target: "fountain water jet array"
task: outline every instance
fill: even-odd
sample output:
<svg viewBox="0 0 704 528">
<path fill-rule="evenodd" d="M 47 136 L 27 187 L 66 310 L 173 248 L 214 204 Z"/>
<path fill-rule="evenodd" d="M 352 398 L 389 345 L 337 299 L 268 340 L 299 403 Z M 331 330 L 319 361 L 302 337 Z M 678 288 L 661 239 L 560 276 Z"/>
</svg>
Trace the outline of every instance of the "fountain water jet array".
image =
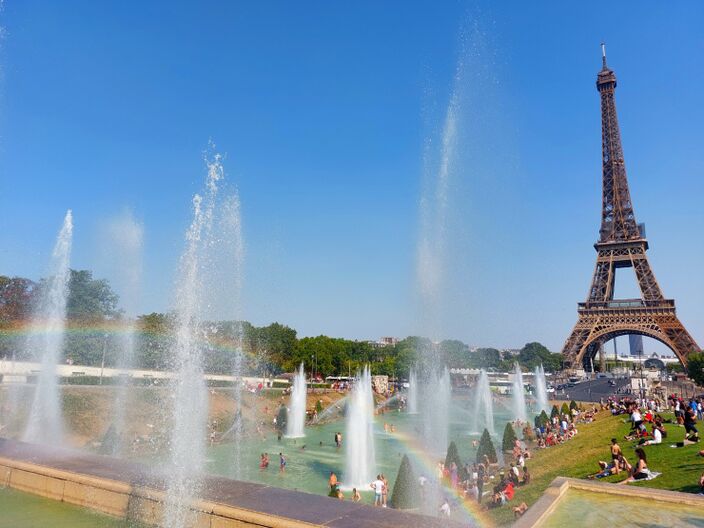
<svg viewBox="0 0 704 528">
<path fill-rule="evenodd" d="M 344 441 L 346 457 L 345 462 L 345 470 L 342 481 L 347 488 L 367 489 L 370 482 L 374 481 L 375 455 L 374 434 L 373 430 L 374 402 L 370 371 L 367 365 L 362 373 L 358 374 L 347 405 L 346 432 Z"/>
<path fill-rule="evenodd" d="M 305 425 L 306 410 L 307 388 L 304 367 L 302 362 L 294 377 L 290 401 L 290 407 L 288 411 L 287 428 L 286 436 L 292 438 L 298 438 L 306 436 L 304 431 Z"/>
<path fill-rule="evenodd" d="M 70 275 L 70 259 L 73 227 L 72 212 L 68 209 L 52 253 L 48 277 L 41 290 L 39 301 L 32 318 L 33 325 L 35 329 L 26 344 L 30 352 L 41 351 L 41 370 L 35 391 L 29 417 L 23 437 L 23 441 L 61 443 L 63 436 L 62 409 L 56 372 L 56 366 L 63 351 L 67 300 Z"/>
<path fill-rule="evenodd" d="M 512 407 L 514 419 L 523 422 L 527 422 L 527 414 L 525 400 L 525 396 L 523 379 L 523 375 L 519 364 L 516 362 L 514 367 L 514 371 L 512 389 Z"/>
<path fill-rule="evenodd" d="M 495 434 L 493 404 L 492 394 L 490 388 L 488 376 L 485 370 L 481 369 L 475 390 L 474 397 L 474 410 L 472 418 L 473 422 L 472 432 L 479 434 L 485 427 L 493 437 Z"/>
</svg>

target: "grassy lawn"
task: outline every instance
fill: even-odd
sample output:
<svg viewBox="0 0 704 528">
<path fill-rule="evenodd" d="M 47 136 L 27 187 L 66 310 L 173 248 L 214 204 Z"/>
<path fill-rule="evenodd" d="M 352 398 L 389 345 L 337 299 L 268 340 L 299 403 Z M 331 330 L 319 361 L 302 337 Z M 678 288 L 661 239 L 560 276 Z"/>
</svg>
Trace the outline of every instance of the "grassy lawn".
<svg viewBox="0 0 704 528">
<path fill-rule="evenodd" d="M 630 424 L 624 423 L 628 415 L 612 416 L 607 412 L 600 412 L 595 423 L 578 425 L 579 433 L 573 439 L 561 445 L 541 450 L 531 449 L 532 458 L 526 462 L 531 474 L 531 482 L 527 487 L 518 487 L 513 500 L 507 506 L 489 511 L 489 515 L 496 521 L 497 525 L 507 525 L 513 522 L 513 513 L 510 506 L 519 504 L 524 501 L 530 506 L 538 499 L 554 478 L 560 476 L 582 478 L 598 471 L 597 460 L 610 461 L 610 438 L 617 437 L 627 459 L 633 464 L 637 458 L 634 451 L 637 442 L 628 442 L 622 438 L 630 429 Z M 633 485 L 687 492 L 697 492 L 699 476 L 704 472 L 704 458 L 697 456 L 698 451 L 704 448 L 704 441 L 700 445 L 691 445 L 681 448 L 673 448 L 669 446 L 684 438 L 684 428 L 666 423 L 667 436 L 661 445 L 645 447 L 649 468 L 662 474 L 654 480 L 626 485 Z M 626 478 L 624 474 L 609 477 L 601 480 L 605 482 L 617 482 Z M 672 416 L 665 413 L 664 418 Z"/>
</svg>

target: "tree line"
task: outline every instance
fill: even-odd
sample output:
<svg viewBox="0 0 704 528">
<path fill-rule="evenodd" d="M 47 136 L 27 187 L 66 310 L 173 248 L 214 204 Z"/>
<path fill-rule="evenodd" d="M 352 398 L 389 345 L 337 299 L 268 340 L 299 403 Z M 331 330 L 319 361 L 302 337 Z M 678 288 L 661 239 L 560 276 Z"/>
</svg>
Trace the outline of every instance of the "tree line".
<svg viewBox="0 0 704 528">
<path fill-rule="evenodd" d="M 206 372 L 227 374 L 232 372 L 236 351 L 242 351 L 244 372 L 258 375 L 273 375 L 292 371 L 302 362 L 307 372 L 316 371 L 320 376 L 353 374 L 365 364 L 369 364 L 373 373 L 406 379 L 413 365 L 423 358 L 431 356 L 435 365 L 446 365 L 451 368 L 478 368 L 510 370 L 516 360 L 524 369 L 531 369 L 542 363 L 547 371 L 559 370 L 562 357 L 536 342 L 526 344 L 516 356 L 491 348 L 472 350 L 460 340 L 445 340 L 435 344 L 424 337 L 410 336 L 393 345 L 379 346 L 375 343 L 326 336 L 298 337 L 296 330 L 278 322 L 258 327 L 246 321 L 214 321 L 201 324 L 198 340 Z M 127 340 L 125 328 L 128 323 L 133 325 L 133 355 L 129 360 L 129 366 L 146 369 L 168 369 L 173 367 L 170 351 L 173 345 L 176 320 L 174 313 L 154 313 L 139 315 L 133 323 L 128 322 L 119 306 L 119 298 L 106 279 L 95 279 L 90 270 L 71 270 L 67 297 L 67 329 L 62 360 L 78 365 L 97 366 L 104 362 L 106 367 L 122 366 Z M 31 320 L 35 304 L 47 282 L 43 279 L 37 282 L 21 277 L 0 276 L 0 358 L 33 359 L 40 352 L 32 349 L 24 331 Z"/>
</svg>

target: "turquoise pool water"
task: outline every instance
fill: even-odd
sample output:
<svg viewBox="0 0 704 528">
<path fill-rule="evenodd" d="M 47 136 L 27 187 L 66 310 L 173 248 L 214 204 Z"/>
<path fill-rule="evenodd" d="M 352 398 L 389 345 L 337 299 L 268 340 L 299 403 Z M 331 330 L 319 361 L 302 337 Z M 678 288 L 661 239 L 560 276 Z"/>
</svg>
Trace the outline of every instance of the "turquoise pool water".
<svg viewBox="0 0 704 528">
<path fill-rule="evenodd" d="M 555 510 L 541 526 L 547 528 L 563 528 L 567 526 L 580 526 L 596 528 L 616 527 L 625 528 L 704 528 L 704 510 L 691 506 L 639 498 L 570 489 L 559 502 Z"/>
<path fill-rule="evenodd" d="M 269 485 L 321 494 L 328 493 L 328 479 L 330 472 L 334 471 L 344 488 L 345 450 L 344 446 L 338 450 L 334 443 L 334 435 L 337 430 L 343 433 L 343 442 L 349 441 L 344 435 L 345 428 L 344 419 L 331 423 L 306 427 L 306 438 L 292 439 L 283 438 L 279 441 L 274 434 L 245 440 L 240 447 L 241 472 L 235 475 L 235 446 L 229 442 L 208 449 L 207 472 Z M 429 478 L 435 474 L 437 461 L 444 460 L 447 446 L 438 446 L 434 453 L 422 448 L 418 440 L 422 426 L 419 416 L 396 411 L 389 412 L 375 417 L 375 440 L 376 464 L 375 473 L 384 473 L 392 487 L 403 455 L 408 454 L 417 473 L 425 473 Z M 448 439 L 456 442 L 462 460 L 473 460 L 474 452 L 471 441 L 479 438 L 479 434 L 470 434 L 470 415 L 467 409 L 469 402 L 462 398 L 453 398 L 450 415 L 451 421 Z M 498 408 L 495 412 L 495 430 L 502 433 L 510 414 L 504 409 Z M 271 462 L 269 468 L 263 471 L 259 469 L 260 455 L 267 451 Z M 286 473 L 279 473 L 279 452 L 283 452 L 287 460 Z M 384 431 L 384 422 L 395 427 L 394 433 Z M 371 501 L 371 490 L 359 490 L 368 495 Z M 500 437 L 495 437 L 495 446 L 500 445 Z"/>
</svg>

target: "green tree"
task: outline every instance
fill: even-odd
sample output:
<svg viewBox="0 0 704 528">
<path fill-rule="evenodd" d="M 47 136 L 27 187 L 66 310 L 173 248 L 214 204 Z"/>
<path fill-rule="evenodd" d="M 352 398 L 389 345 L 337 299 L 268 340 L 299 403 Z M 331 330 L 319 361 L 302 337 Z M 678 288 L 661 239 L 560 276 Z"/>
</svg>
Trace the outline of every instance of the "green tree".
<svg viewBox="0 0 704 528">
<path fill-rule="evenodd" d="M 407 455 L 404 455 L 402 459 L 394 486 L 391 498 L 392 507 L 398 509 L 413 509 L 418 507 L 420 498 L 415 476 L 414 472 Z"/>
<path fill-rule="evenodd" d="M 117 309 L 118 295 L 113 292 L 107 280 L 103 279 L 94 279 L 91 270 L 75 270 L 71 269 L 68 287 L 67 310 L 67 319 L 90 321 L 103 320 L 109 318 L 115 318 L 120 313 Z M 46 282 L 43 278 L 40 282 L 40 288 L 46 287 Z"/>
<path fill-rule="evenodd" d="M 286 431 L 288 417 L 288 413 L 287 408 L 283 405 L 281 405 L 277 413 L 277 418 L 276 427 L 277 431 L 282 432 Z"/>
<path fill-rule="evenodd" d="M 481 348 L 469 354 L 469 366 L 472 368 L 483 368 L 487 369 L 492 368 L 498 368 L 501 361 L 501 354 L 497 349 L 491 348 Z"/>
<path fill-rule="evenodd" d="M 704 353 L 701 352 L 691 353 L 688 357 L 687 368 L 688 375 L 693 381 L 699 385 L 704 385 Z"/>
<path fill-rule="evenodd" d="M 173 333 L 175 318 L 173 314 L 155 313 L 138 316 L 136 326 L 137 332 L 135 365 L 142 368 L 151 369 L 164 369 L 171 368 L 170 361 L 170 351 L 173 344 Z"/>
<path fill-rule="evenodd" d="M 578 409 L 578 406 L 574 399 L 570 401 L 569 407 L 570 411 Z"/>
<path fill-rule="evenodd" d="M 504 430 L 502 442 L 502 448 L 504 452 L 508 452 L 512 450 L 514 446 L 517 439 L 514 429 L 510 422 L 507 422 Z"/>
<path fill-rule="evenodd" d="M 538 417 L 539 419 L 539 426 L 543 426 L 547 425 L 550 421 L 550 416 L 549 418 L 547 414 L 544 409 Z"/>
<path fill-rule="evenodd" d="M 563 415 L 570 415 L 570 409 L 567 403 L 565 402 L 564 401 L 561 407 L 560 412 Z"/>
<path fill-rule="evenodd" d="M 518 360 L 520 365 L 530 370 L 542 364 L 546 370 L 551 371 L 555 370 L 553 363 L 554 359 L 552 353 L 543 345 L 537 342 L 526 343 L 519 353 Z"/>
<path fill-rule="evenodd" d="M 457 340 L 443 340 L 439 346 L 441 361 L 450 368 L 470 368 L 470 362 L 469 347 L 461 341 Z"/>
<path fill-rule="evenodd" d="M 450 471 L 453 461 L 456 465 L 459 479 L 462 481 L 466 480 L 467 476 L 464 466 L 461 461 L 457 447 L 454 441 L 451 441 L 448 447 L 445 462 L 445 467 Z"/>
<path fill-rule="evenodd" d="M 25 278 L 4 276 L 0 275 L 0 325 L 4 325 L 14 322 L 20 322 L 29 319 L 32 313 L 34 292 L 36 285 L 33 281 Z"/>
<path fill-rule="evenodd" d="M 476 455 L 476 462 L 478 463 L 483 462 L 485 454 L 491 463 L 497 463 L 497 455 L 492 441 L 489 433 L 486 427 L 483 432 L 481 437 Z"/>
</svg>

